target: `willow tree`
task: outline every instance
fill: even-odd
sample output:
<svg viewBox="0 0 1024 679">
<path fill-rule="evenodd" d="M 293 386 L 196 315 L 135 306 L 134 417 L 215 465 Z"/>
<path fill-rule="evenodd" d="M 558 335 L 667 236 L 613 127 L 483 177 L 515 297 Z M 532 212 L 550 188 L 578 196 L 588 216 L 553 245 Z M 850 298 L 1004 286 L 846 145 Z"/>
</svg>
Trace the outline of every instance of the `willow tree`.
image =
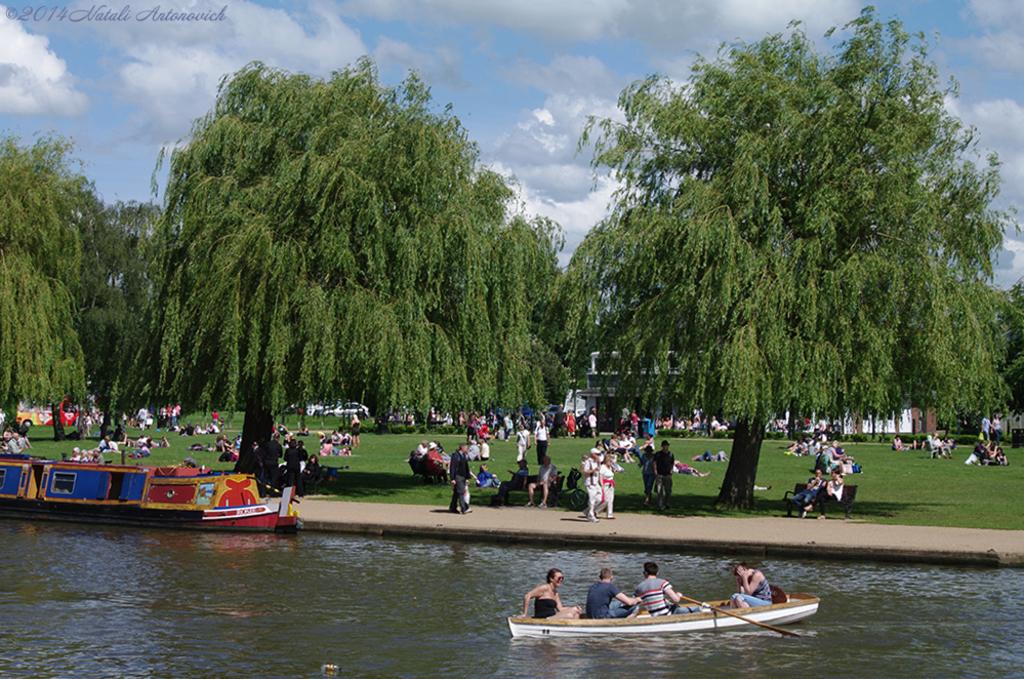
<svg viewBox="0 0 1024 679">
<path fill-rule="evenodd" d="M 155 204 L 118 201 L 106 206 L 95 195 L 82 205 L 77 221 L 82 250 L 82 261 L 78 294 L 77 334 L 83 351 L 85 375 L 89 385 L 89 391 L 99 399 L 104 415 L 101 431 L 105 434 L 115 411 L 133 411 L 139 404 L 138 395 L 128 389 L 136 370 L 135 357 L 145 338 L 144 328 L 138 320 L 145 315 L 149 292 L 147 269 L 154 253 L 149 251 L 153 226 L 160 212 Z"/>
<path fill-rule="evenodd" d="M 1004 215 L 991 208 L 1000 183 L 996 158 L 979 161 L 973 133 L 942 105 L 955 91 L 941 87 L 923 36 L 909 36 L 897 20 L 882 24 L 869 9 L 847 27 L 847 38 L 830 53 L 820 54 L 798 28 L 754 43 L 725 45 L 715 60 L 698 60 L 687 83 L 679 85 L 657 76 L 632 84 L 619 98 L 624 120 L 591 121 L 580 143 L 596 141 L 594 163 L 622 182 L 612 211 L 575 252 L 567 279 L 567 296 L 577 300 L 573 325 L 580 347 L 601 347 L 608 371 L 618 372 L 619 394 L 722 414 L 737 422 L 730 463 L 717 501 L 721 506 L 749 507 L 766 423 L 789 410 L 831 418 L 895 414 L 911 403 L 950 415 L 959 403 L 978 407 L 1002 397 L 994 365 L 1000 353 L 991 257 L 1002 244 Z"/>
<path fill-rule="evenodd" d="M 528 295 L 553 246 L 551 225 L 510 215 L 511 190 L 499 175 L 478 165 L 478 153 L 456 116 L 434 110 L 428 90 L 413 76 L 396 89 L 381 86 L 372 63 L 365 60 L 324 80 L 251 65 L 222 81 L 214 108 L 194 124 L 190 137 L 171 154 L 161 231 L 163 253 L 156 271 L 149 364 L 160 367 L 148 384 L 148 394 L 180 399 L 185 407 L 235 403 L 244 408 L 243 451 L 270 432 L 274 414 L 289 403 L 345 396 L 364 399 L 375 409 L 394 404 L 422 409 L 537 400 L 541 381 L 528 352 Z"/>
<path fill-rule="evenodd" d="M 20 400 L 59 403 L 66 394 L 78 396 L 84 392 L 83 357 L 75 331 L 75 295 L 79 273 L 80 247 L 74 221 L 83 197 L 93 192 L 87 180 L 75 170 L 69 142 L 58 138 L 40 138 L 33 146 L 23 147 L 14 137 L 0 138 L 0 403 L 12 412 Z"/>
</svg>

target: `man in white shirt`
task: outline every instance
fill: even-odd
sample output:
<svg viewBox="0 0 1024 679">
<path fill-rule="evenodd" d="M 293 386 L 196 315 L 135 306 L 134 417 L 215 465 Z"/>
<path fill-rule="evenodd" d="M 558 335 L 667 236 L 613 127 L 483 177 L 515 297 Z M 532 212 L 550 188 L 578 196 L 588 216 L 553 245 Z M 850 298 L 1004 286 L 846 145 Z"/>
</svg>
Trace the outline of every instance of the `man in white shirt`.
<svg viewBox="0 0 1024 679">
<path fill-rule="evenodd" d="M 539 469 L 536 481 L 528 485 L 527 489 L 529 498 L 528 507 L 534 506 L 534 492 L 539 486 L 542 490 L 542 500 L 538 507 L 542 509 L 546 509 L 549 492 L 555 484 L 557 476 L 557 468 L 551 464 L 550 456 L 545 456 Z"/>
<path fill-rule="evenodd" d="M 530 436 L 529 432 L 524 424 L 517 433 L 517 461 L 525 460 L 526 454 L 526 450 L 529 448 Z"/>
</svg>

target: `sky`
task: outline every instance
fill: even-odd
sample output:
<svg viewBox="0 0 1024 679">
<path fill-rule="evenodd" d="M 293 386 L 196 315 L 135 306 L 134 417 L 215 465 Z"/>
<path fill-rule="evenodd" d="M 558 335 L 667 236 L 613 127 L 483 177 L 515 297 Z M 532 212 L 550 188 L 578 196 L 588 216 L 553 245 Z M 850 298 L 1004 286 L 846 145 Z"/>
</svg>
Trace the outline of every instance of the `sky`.
<svg viewBox="0 0 1024 679">
<path fill-rule="evenodd" d="M 186 140 L 192 123 L 212 107 L 220 80 L 255 60 L 288 71 L 324 77 L 368 54 L 375 62 L 385 85 L 398 85 L 413 70 L 429 85 L 438 108 L 449 104 L 479 148 L 481 162 L 516 180 L 519 211 L 551 218 L 563 228 L 566 244 L 562 262 L 607 212 L 615 185 L 590 167 L 591 150 L 576 150 L 587 117 L 621 117 L 616 105 L 619 93 L 632 82 L 657 72 L 685 82 L 698 55 L 712 59 L 725 41 L 754 42 L 797 21 L 822 52 L 832 49 L 822 36 L 858 17 L 864 3 L 851 0 L 354 0 L 298 2 L 211 0 L 74 1 L 59 5 L 27 1 L 4 4 L 0 25 L 0 134 L 16 136 L 29 145 L 38 134 L 59 134 L 74 141 L 77 155 L 104 202 L 162 200 L 162 176 L 155 170 L 160 152 Z M 999 154 L 1004 185 L 996 209 L 1011 209 L 1024 203 L 1024 2 L 1019 0 L 895 0 L 875 3 L 880 19 L 899 18 L 909 32 L 923 32 L 933 45 L 932 56 L 945 81 L 951 76 L 959 83 L 960 97 L 946 100 L 949 111 L 976 129 L 981 150 Z M 996 285 L 1005 289 L 1024 277 L 1024 237 L 1010 224 L 996 266 Z"/>
</svg>

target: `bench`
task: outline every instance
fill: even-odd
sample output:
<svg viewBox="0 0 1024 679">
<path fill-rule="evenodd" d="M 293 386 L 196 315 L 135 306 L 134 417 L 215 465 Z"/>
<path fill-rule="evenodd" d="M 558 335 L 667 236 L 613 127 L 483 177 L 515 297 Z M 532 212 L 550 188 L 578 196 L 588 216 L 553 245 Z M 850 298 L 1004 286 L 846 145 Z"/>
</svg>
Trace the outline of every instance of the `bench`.
<svg viewBox="0 0 1024 679">
<path fill-rule="evenodd" d="M 559 473 L 555 479 L 554 485 L 549 491 L 549 506 L 556 506 L 561 495 L 564 483 L 564 476 Z M 527 489 L 530 483 L 537 483 L 537 475 L 528 475 L 526 483 L 522 488 L 511 490 L 510 488 L 509 494 L 516 493 L 527 493 Z M 540 501 L 543 497 L 543 491 L 538 488 L 535 491 L 535 500 Z"/>
<path fill-rule="evenodd" d="M 843 504 L 845 507 L 845 518 L 850 519 L 852 507 L 856 499 L 857 489 L 856 485 L 844 485 L 843 495 L 841 500 L 836 500 L 830 496 L 825 496 L 825 499 L 815 501 L 819 506 L 820 513 L 823 517 L 825 513 L 825 504 L 832 503 Z M 797 483 L 792 491 L 786 491 L 783 499 L 787 507 L 787 516 L 792 516 L 792 512 L 797 507 L 790 501 L 791 497 L 807 489 L 807 484 L 803 483 Z"/>
</svg>

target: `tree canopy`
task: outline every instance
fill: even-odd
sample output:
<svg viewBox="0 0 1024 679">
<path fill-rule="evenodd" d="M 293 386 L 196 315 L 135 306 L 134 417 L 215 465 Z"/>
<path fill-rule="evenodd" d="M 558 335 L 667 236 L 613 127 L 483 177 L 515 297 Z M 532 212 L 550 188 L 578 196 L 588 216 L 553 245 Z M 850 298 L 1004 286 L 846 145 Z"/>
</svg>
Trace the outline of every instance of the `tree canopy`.
<svg viewBox="0 0 1024 679">
<path fill-rule="evenodd" d="M 544 279 L 558 238 L 554 225 L 512 214 L 510 188 L 502 177 L 478 164 L 478 153 L 454 114 L 435 111 L 428 91 L 414 75 L 395 89 L 380 85 L 372 62 L 366 59 L 323 80 L 252 64 L 222 82 L 214 108 L 194 124 L 190 137 L 172 153 L 160 234 L 162 253 L 155 282 L 151 349 L 158 372 L 149 376 L 149 394 L 172 394 L 187 406 L 235 402 L 246 409 L 243 445 L 269 433 L 270 416 L 288 404 L 337 397 L 359 398 L 376 410 L 388 405 L 428 408 L 539 401 L 541 379 L 529 353 L 530 294 Z"/>
<path fill-rule="evenodd" d="M 80 395 L 84 393 L 83 358 L 75 330 L 75 302 L 81 253 L 74 223 L 83 195 L 92 193 L 92 186 L 76 171 L 70 143 L 58 138 L 40 138 L 31 146 L 23 147 L 15 137 L 0 138 L 0 404 L 12 409 L 20 400 L 60 401 L 65 394 Z"/>
<path fill-rule="evenodd" d="M 995 366 L 1001 353 L 991 259 L 1001 245 L 1006 215 L 992 208 L 1000 184 L 997 158 L 980 159 L 974 134 L 943 106 L 956 87 L 941 87 L 924 36 L 909 36 L 898 21 L 880 22 L 870 7 L 846 27 L 849 36 L 830 54 L 819 53 L 799 27 L 754 43 L 725 45 L 715 60 L 698 59 L 685 85 L 654 75 L 626 88 L 619 101 L 625 119 L 591 121 L 580 143 L 595 142 L 594 167 L 605 168 L 622 183 L 610 215 L 596 227 L 572 257 L 564 293 L 574 301 L 571 327 L 579 349 L 601 348 L 608 370 L 618 372 L 618 394 L 683 408 L 700 407 L 738 421 L 733 453 L 718 502 L 728 506 L 750 506 L 765 422 L 788 411 L 833 418 L 895 414 L 911 403 L 951 415 L 958 404 L 991 405 L 1003 396 Z"/>
<path fill-rule="evenodd" d="M 138 395 L 130 390 L 136 370 L 135 359 L 145 338 L 143 322 L 150 292 L 147 268 L 155 253 L 149 251 L 153 227 L 160 212 L 156 205 L 120 201 L 106 206 L 96 196 L 89 194 L 79 209 L 78 229 L 82 250 L 82 258 L 76 327 L 84 358 L 85 373 L 90 392 L 97 395 L 106 419 L 110 418 L 112 409 L 132 411 L 139 404 Z"/>
</svg>

